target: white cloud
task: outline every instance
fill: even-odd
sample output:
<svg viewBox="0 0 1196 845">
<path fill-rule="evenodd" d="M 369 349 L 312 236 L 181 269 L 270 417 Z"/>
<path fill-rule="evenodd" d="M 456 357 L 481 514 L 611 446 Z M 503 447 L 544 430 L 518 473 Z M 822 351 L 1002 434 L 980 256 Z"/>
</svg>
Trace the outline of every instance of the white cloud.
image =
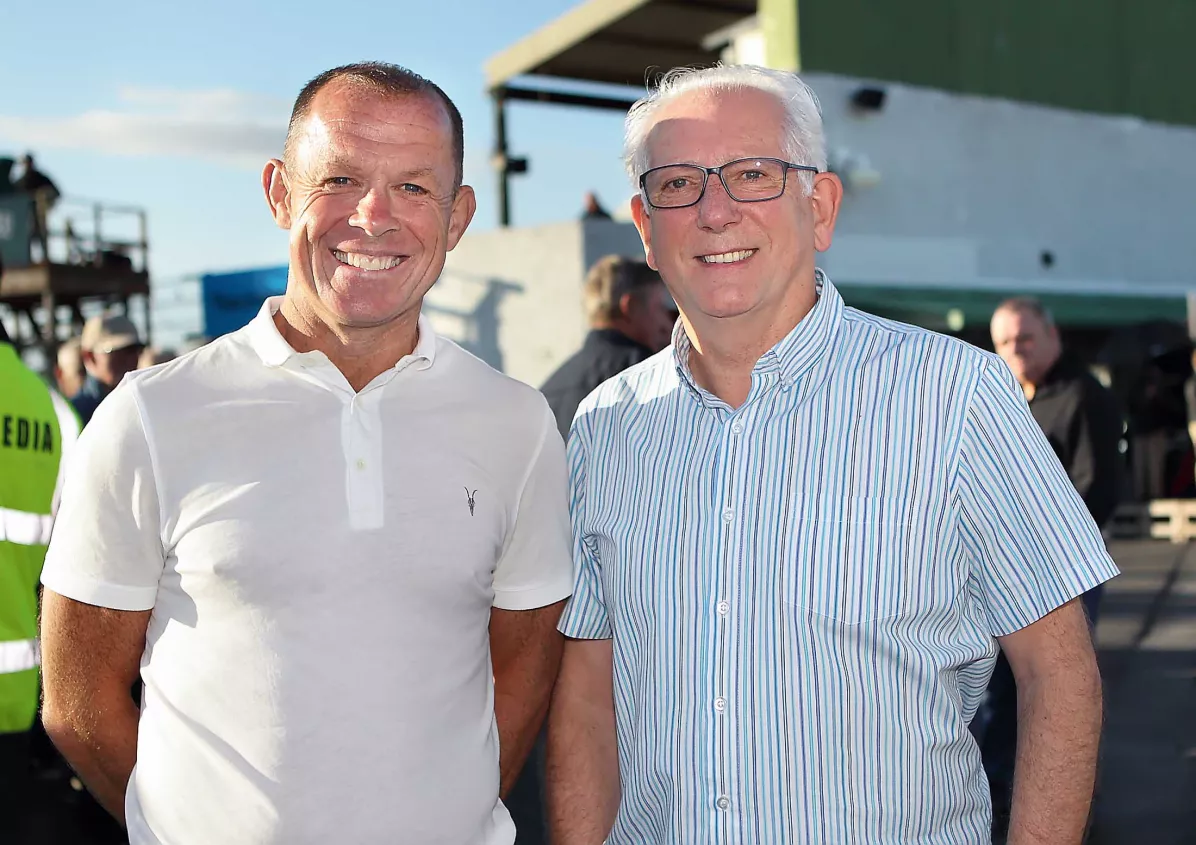
<svg viewBox="0 0 1196 845">
<path fill-rule="evenodd" d="M 280 154 L 290 105 L 277 99 L 229 89 L 189 91 L 132 87 L 120 90 L 121 108 L 113 110 L 90 110 L 71 117 L 28 117 L 0 114 L 0 134 L 26 147 L 84 149 L 108 154 L 132 156 L 163 156 L 207 159 L 239 167 L 258 168 L 267 158 Z"/>
</svg>

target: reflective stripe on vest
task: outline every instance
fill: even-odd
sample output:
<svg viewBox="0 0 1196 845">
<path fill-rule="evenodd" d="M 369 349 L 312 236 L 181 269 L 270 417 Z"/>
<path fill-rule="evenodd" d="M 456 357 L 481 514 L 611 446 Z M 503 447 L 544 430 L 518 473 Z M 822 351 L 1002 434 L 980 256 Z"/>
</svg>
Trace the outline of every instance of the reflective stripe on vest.
<svg viewBox="0 0 1196 845">
<path fill-rule="evenodd" d="M 50 516 L 0 507 L 0 540 L 22 545 L 48 545 L 54 519 Z"/>
<path fill-rule="evenodd" d="M 38 667 L 41 661 L 40 645 L 37 639 L 0 642 L 0 675 L 24 671 Z"/>
</svg>

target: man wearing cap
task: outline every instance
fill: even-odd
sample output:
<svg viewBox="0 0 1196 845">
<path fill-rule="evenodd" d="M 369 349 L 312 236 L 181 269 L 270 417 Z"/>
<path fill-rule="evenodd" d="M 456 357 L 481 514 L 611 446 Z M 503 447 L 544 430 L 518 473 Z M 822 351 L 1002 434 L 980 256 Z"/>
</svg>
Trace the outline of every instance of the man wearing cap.
<svg viewBox="0 0 1196 845">
<path fill-rule="evenodd" d="M 118 314 L 107 313 L 92 318 L 86 323 L 81 338 L 81 344 L 86 377 L 80 390 L 71 400 L 83 423 L 89 422 L 96 409 L 103 400 L 120 382 L 126 374 L 136 369 L 142 346 L 136 327 L 128 317 Z"/>
</svg>

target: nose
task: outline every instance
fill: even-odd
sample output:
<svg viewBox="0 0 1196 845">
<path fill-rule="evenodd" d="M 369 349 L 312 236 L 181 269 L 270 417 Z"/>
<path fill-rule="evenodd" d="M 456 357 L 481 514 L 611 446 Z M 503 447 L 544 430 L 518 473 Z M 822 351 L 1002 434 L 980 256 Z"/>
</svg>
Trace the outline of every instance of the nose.
<svg viewBox="0 0 1196 845">
<path fill-rule="evenodd" d="M 721 179 L 715 174 L 711 174 L 708 179 L 705 192 L 698 204 L 698 221 L 699 225 L 712 231 L 721 231 L 740 219 L 739 203 L 730 197 L 723 185 Z"/>
<path fill-rule="evenodd" d="M 377 237 L 399 228 L 399 224 L 388 190 L 371 189 L 362 196 L 348 222 L 352 226 L 362 230 L 371 237 Z"/>
</svg>

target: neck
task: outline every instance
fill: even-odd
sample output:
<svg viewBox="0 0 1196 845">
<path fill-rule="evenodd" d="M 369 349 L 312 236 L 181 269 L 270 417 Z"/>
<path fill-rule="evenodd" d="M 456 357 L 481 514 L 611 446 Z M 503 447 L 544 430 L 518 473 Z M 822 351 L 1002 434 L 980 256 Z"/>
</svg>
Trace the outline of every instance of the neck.
<svg viewBox="0 0 1196 845">
<path fill-rule="evenodd" d="M 803 295 L 769 313 L 759 309 L 759 313 L 750 313 L 728 318 L 703 318 L 692 321 L 683 313 L 682 320 L 692 346 L 689 363 L 695 382 L 734 408 L 738 408 L 745 402 L 750 391 L 752 370 L 761 357 L 791 332 L 817 302 L 816 288 L 812 282 L 801 289 Z"/>
<path fill-rule="evenodd" d="M 366 327 L 351 327 L 333 324 L 322 319 L 286 296 L 274 317 L 275 323 L 286 342 L 299 353 L 321 351 L 343 375 L 354 391 L 359 392 L 377 376 L 396 365 L 400 359 L 413 352 L 418 338 L 418 310 L 403 315 L 383 325 Z"/>
</svg>

